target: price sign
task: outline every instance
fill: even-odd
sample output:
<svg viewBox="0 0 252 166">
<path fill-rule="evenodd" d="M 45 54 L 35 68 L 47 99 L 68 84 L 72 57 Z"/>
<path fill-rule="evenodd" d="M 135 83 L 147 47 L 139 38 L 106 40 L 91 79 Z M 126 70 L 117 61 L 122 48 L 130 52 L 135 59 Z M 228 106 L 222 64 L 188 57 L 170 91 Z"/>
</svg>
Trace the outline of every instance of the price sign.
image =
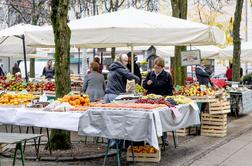
<svg viewBox="0 0 252 166">
<path fill-rule="evenodd" d="M 200 85 L 200 90 L 204 92 L 205 91 L 207 90 L 206 85 Z"/>
</svg>

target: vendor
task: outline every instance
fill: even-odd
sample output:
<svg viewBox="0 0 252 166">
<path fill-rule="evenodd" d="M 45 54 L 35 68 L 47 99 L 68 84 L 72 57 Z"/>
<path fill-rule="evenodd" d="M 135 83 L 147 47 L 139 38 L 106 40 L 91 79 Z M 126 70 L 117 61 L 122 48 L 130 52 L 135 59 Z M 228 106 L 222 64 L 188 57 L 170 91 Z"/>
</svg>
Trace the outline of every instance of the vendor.
<svg viewBox="0 0 252 166">
<path fill-rule="evenodd" d="M 14 75 L 19 72 L 20 74 L 21 72 L 21 71 L 17 63 L 16 62 L 12 68 L 12 74 Z"/>
<path fill-rule="evenodd" d="M 147 75 L 147 76 L 143 83 L 143 87 L 147 90 L 147 94 L 154 94 L 166 96 L 169 95 L 173 95 L 173 84 L 172 79 L 170 74 L 164 70 L 164 59 L 159 57 L 158 57 L 154 60 L 154 71 L 150 71 Z"/>
<path fill-rule="evenodd" d="M 141 85 L 142 81 L 142 78 L 139 66 L 137 65 L 136 61 L 133 62 L 134 68 L 134 75 L 138 76 L 140 80 L 139 84 Z M 131 52 L 128 52 L 127 54 L 128 58 L 128 62 L 127 67 L 130 72 L 131 72 L 131 64 L 132 66 L 131 58 L 132 54 L 131 56 Z M 135 55 L 134 56 L 135 58 Z"/>
<path fill-rule="evenodd" d="M 128 57 L 126 54 L 123 54 L 116 56 L 115 61 L 110 65 L 109 70 L 108 81 L 107 86 L 105 91 L 106 95 L 105 95 L 104 99 L 106 103 L 110 103 L 112 101 L 119 95 L 122 93 L 126 93 L 126 88 L 127 80 L 133 80 L 133 79 L 137 82 L 135 83 L 139 83 L 140 79 L 129 71 L 126 66 L 128 62 Z"/>
<path fill-rule="evenodd" d="M 84 81 L 84 89 L 83 89 L 85 94 L 89 95 L 91 103 L 92 102 L 93 102 L 103 98 L 105 94 L 105 89 L 104 78 L 102 74 L 100 73 L 99 72 L 99 64 L 96 62 L 92 62 L 90 66 L 90 72 L 89 74 L 85 76 Z"/>
<path fill-rule="evenodd" d="M 154 71 L 152 71 L 148 73 L 146 78 L 143 83 L 143 87 L 147 90 L 147 94 L 153 94 L 165 96 L 169 96 L 173 95 L 173 84 L 172 79 L 170 74 L 164 70 L 164 65 L 165 63 L 163 58 L 159 57 L 157 57 L 154 61 Z M 168 145 L 168 137 L 166 132 L 164 132 L 162 137 L 162 141 L 163 139 L 165 145 Z"/>
<path fill-rule="evenodd" d="M 53 79 L 55 72 L 54 73 L 54 68 L 52 64 L 52 60 L 48 60 L 47 64 L 44 68 L 42 73 L 43 77 L 44 75 L 46 79 Z"/>
<path fill-rule="evenodd" d="M 200 85 L 211 85 L 211 82 L 210 77 L 212 73 L 212 71 L 206 68 L 205 65 L 204 61 L 202 60 L 201 59 L 201 64 L 196 66 L 196 76 L 198 81 Z"/>
</svg>

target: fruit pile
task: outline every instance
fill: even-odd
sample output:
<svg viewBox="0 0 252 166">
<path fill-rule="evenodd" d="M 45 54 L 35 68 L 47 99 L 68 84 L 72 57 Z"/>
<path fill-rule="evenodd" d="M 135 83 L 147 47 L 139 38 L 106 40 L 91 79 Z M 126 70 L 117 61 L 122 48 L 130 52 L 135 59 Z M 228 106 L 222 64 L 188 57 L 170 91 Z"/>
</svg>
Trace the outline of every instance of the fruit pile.
<svg viewBox="0 0 252 166">
<path fill-rule="evenodd" d="M 124 109 L 144 109 L 149 110 L 159 108 L 167 107 L 166 105 L 162 104 L 150 104 L 136 103 L 132 104 L 124 103 L 105 103 L 107 104 L 99 103 L 92 103 L 91 102 L 90 107 L 103 108 L 107 108 Z"/>
<path fill-rule="evenodd" d="M 189 98 L 181 95 L 177 95 L 175 96 L 167 96 L 165 99 L 170 102 L 172 103 L 171 100 L 175 101 L 177 104 L 188 104 L 192 103 L 192 100 Z"/>
<path fill-rule="evenodd" d="M 170 106 L 174 105 L 169 102 L 170 101 L 164 100 L 166 99 L 162 96 L 160 95 L 151 94 L 144 96 L 136 101 L 135 103 L 141 103 L 156 104 L 165 104 L 166 106 Z"/>
<path fill-rule="evenodd" d="M 71 105 L 75 107 L 88 106 L 90 105 L 90 101 L 89 96 L 85 95 L 66 95 L 62 98 L 59 98 L 58 101 L 61 102 L 67 102 Z"/>
<path fill-rule="evenodd" d="M 192 84 L 190 85 L 182 86 L 181 89 L 175 92 L 176 95 L 194 96 L 203 96 L 208 95 L 210 96 L 215 94 L 215 93 L 214 89 L 206 87 L 206 89 L 204 90 L 202 90 L 199 84 Z"/>
<path fill-rule="evenodd" d="M 141 94 L 143 94 L 147 91 L 140 85 L 136 84 L 135 88 L 135 92 Z"/>
<path fill-rule="evenodd" d="M 167 102 L 164 98 L 154 99 L 156 100 L 152 99 L 146 99 L 140 98 L 142 99 L 138 99 L 135 103 L 141 103 L 156 104 L 165 104 L 167 106 L 172 106 L 172 105 L 168 100 Z"/>
<path fill-rule="evenodd" d="M 48 91 L 55 91 L 55 87 L 56 89 L 55 85 L 56 87 L 55 82 L 48 82 L 43 86 L 43 90 Z"/>
<path fill-rule="evenodd" d="M 26 91 L 27 90 L 29 92 L 41 92 L 43 89 L 45 85 L 45 83 L 34 82 L 31 82 L 27 83 Z"/>
<path fill-rule="evenodd" d="M 132 149 L 134 153 L 149 153 L 154 154 L 158 152 L 159 151 L 155 148 L 151 146 L 146 145 L 144 146 L 135 146 L 132 148 L 133 147 L 129 147 L 128 152 L 132 153 Z"/>
<path fill-rule="evenodd" d="M 0 96 L 0 104 L 5 105 L 15 105 L 30 104 L 33 99 L 35 99 L 35 96 L 31 94 L 4 94 Z"/>
</svg>

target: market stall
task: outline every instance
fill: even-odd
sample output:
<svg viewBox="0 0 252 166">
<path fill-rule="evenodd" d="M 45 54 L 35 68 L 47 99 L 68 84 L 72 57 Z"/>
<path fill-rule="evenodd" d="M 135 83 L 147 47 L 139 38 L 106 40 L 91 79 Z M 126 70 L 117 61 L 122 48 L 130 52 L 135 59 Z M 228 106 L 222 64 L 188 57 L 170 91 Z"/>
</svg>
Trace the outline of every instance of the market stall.
<svg viewBox="0 0 252 166">
<path fill-rule="evenodd" d="M 0 117 L 0 123 L 9 125 L 30 126 L 45 128 L 59 129 L 73 131 L 79 131 L 79 134 L 87 136 L 98 136 L 108 138 L 128 139 L 134 141 L 140 141 L 145 140 L 151 145 L 158 149 L 159 148 L 158 141 L 158 137 L 162 136 L 162 132 L 174 130 L 184 127 L 200 124 L 199 118 L 199 114 L 197 107 L 193 107 L 187 104 L 183 105 L 178 105 L 175 107 L 170 107 L 160 104 L 151 104 L 135 103 L 134 105 L 113 103 L 109 104 L 104 104 L 94 103 L 89 105 L 88 97 L 77 95 L 67 96 L 51 104 L 44 108 L 28 108 L 24 106 L 36 97 L 29 94 L 24 95 L 10 94 L 5 94 L 1 96 Z M 78 99 L 82 101 L 81 103 L 77 103 Z M 70 99 L 68 104 L 66 100 Z M 118 125 L 112 125 L 116 123 Z"/>
<path fill-rule="evenodd" d="M 248 89 L 245 87 L 238 87 L 236 88 L 228 88 L 228 90 L 230 94 L 231 109 L 233 113 L 237 116 L 244 113 L 244 114 L 248 113 L 252 111 L 252 101 L 251 103 L 252 97 L 252 90 Z"/>
</svg>

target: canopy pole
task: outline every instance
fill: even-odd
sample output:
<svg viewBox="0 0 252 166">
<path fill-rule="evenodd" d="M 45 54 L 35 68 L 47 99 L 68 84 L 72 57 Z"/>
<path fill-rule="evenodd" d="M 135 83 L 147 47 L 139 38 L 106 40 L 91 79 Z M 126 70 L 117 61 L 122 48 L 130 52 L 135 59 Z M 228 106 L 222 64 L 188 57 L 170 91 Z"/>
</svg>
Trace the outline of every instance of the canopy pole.
<svg viewBox="0 0 252 166">
<path fill-rule="evenodd" d="M 131 71 L 134 75 L 134 48 L 132 43 L 131 48 Z"/>
<path fill-rule="evenodd" d="M 25 37 L 23 34 L 22 37 L 21 36 L 23 43 L 23 50 L 24 60 L 25 74 L 25 79 L 27 83 L 28 81 L 28 76 L 27 69 L 27 65 L 26 52 L 25 41 Z"/>
<path fill-rule="evenodd" d="M 78 48 L 78 74 L 80 74 L 80 48 Z"/>
</svg>

